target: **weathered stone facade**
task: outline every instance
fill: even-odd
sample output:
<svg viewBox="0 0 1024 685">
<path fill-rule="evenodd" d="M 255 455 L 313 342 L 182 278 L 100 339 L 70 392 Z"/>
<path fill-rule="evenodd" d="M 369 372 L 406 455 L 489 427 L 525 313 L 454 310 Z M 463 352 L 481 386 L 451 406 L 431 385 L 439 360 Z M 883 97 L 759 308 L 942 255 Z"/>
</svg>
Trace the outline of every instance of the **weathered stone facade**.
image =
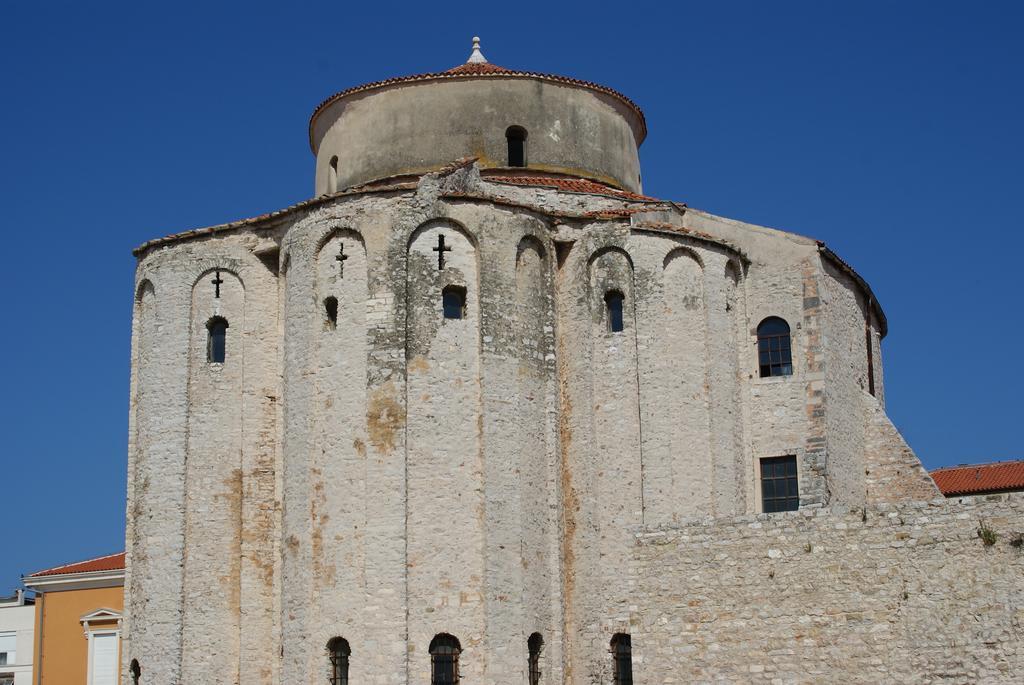
<svg viewBox="0 0 1024 685">
<path fill-rule="evenodd" d="M 460 161 L 378 178 L 380 161 L 342 166 L 349 189 L 330 193 L 324 154 L 318 154 L 317 197 L 271 215 L 156 240 L 139 247 L 133 345 L 124 662 L 138 658 L 147 683 L 328 683 L 327 642 L 337 635 L 351 644 L 350 683 L 430 683 L 429 643 L 440 632 L 458 637 L 464 683 L 527 683 L 527 637 L 542 635 L 541 683 L 610 683 L 612 634 L 631 634 L 636 682 L 748 681 L 1006 680 L 1023 665 L 1020 549 L 1006 545 L 1020 529 L 1021 500 L 924 504 L 940 494 L 884 413 L 880 347 L 886 320 L 865 282 L 823 245 L 807 238 L 737 222 L 640 195 L 632 169 L 645 127 L 632 102 L 592 85 L 488 67 L 381 84 L 328 100 L 313 138 L 345 149 L 347 133 L 363 128 L 378 96 L 387 98 L 374 135 L 419 138 L 448 124 L 469 147 Z M 487 161 L 475 155 L 476 123 L 409 119 L 418 102 L 453 100 L 455 113 L 510 84 L 520 93 L 514 123 L 547 140 L 524 169 L 494 163 L 496 136 L 486 136 Z M 800 511 L 762 515 L 758 463 L 784 454 L 797 457 Z M 793 374 L 761 378 L 756 326 L 767 317 L 782 317 L 791 327 Z M 601 145 L 578 145 L 559 118 L 565 107 L 617 142 L 603 158 Z M 224 363 L 209 361 L 210 321 L 228 321 Z M 441 293 L 451 287 L 465 298 L 460 319 L 443 316 Z M 623 295 L 623 331 L 610 328 L 607 293 Z M 975 535 L 985 521 L 1003 536 L 989 549 Z M 559 153 L 555 128 L 575 151 Z"/>
</svg>

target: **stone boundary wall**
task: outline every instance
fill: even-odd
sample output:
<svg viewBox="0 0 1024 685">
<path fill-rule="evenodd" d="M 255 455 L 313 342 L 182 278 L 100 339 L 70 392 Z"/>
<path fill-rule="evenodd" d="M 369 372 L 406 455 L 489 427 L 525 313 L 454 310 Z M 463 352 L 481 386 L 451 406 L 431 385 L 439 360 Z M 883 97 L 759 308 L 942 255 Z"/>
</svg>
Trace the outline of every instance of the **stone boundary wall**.
<svg viewBox="0 0 1024 685">
<path fill-rule="evenodd" d="M 627 616 L 632 626 L 635 681 L 646 684 L 697 682 L 803 683 L 829 682 L 1016 683 L 1024 672 L 1024 548 L 1020 542 L 1024 526 L 1024 493 L 960 501 L 936 500 L 849 510 L 836 507 L 734 519 L 638 534 L 629 580 L 635 602 L 607 618 L 609 628 Z M 994 545 L 982 540 L 981 528 L 995 532 Z"/>
</svg>

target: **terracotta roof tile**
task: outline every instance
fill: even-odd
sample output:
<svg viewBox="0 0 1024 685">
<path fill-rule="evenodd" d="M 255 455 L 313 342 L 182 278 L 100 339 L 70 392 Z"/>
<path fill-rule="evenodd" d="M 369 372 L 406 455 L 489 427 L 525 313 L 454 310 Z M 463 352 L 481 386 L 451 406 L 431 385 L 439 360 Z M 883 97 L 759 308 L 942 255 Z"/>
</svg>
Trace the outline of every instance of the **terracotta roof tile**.
<svg viewBox="0 0 1024 685">
<path fill-rule="evenodd" d="M 660 202 L 656 198 L 645 196 L 622 190 L 600 183 L 584 179 L 556 177 L 524 176 L 490 176 L 485 179 L 490 182 L 537 187 L 549 187 L 570 192 L 606 195 L 622 199 L 653 202 Z"/>
<path fill-rule="evenodd" d="M 500 73 L 510 73 L 512 70 L 490 63 L 485 62 L 483 63 L 468 63 L 462 64 L 447 70 L 445 73 L 454 74 L 477 74 Z"/>
<path fill-rule="evenodd" d="M 36 572 L 27 576 L 28 578 L 69 574 L 121 570 L 125 570 L 125 552 L 113 554 L 78 562 L 71 563 Z"/>
<path fill-rule="evenodd" d="M 931 476 L 942 493 L 947 496 L 1016 490 L 1024 490 L 1024 460 L 999 462 L 984 464 L 964 465 L 942 468 L 931 471 Z"/>
</svg>

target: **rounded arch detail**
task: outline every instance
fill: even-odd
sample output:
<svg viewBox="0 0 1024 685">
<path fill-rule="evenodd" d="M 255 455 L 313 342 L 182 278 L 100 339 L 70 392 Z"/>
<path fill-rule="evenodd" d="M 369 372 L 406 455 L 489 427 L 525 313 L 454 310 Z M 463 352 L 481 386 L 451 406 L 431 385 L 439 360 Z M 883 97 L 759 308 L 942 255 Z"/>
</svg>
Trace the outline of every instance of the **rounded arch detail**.
<svg viewBox="0 0 1024 685">
<path fill-rule="evenodd" d="M 239 273 L 237 268 L 233 266 L 207 266 L 204 264 L 201 270 L 193 280 L 191 286 L 193 290 L 200 284 L 203 279 L 209 275 L 214 275 L 218 273 L 222 276 L 227 275 L 234 277 L 238 281 L 244 293 L 245 289 L 245 283 Z"/>
<path fill-rule="evenodd" d="M 407 252 L 421 235 L 430 230 L 438 228 L 452 230 L 458 233 L 468 240 L 475 253 L 478 249 L 479 243 L 476 235 L 460 222 L 451 218 L 443 217 L 428 220 L 418 225 L 411 233 L 407 242 L 406 247 Z"/>
<path fill-rule="evenodd" d="M 151 296 L 155 295 L 155 287 L 152 281 L 147 278 L 143 278 L 138 284 L 136 288 L 135 297 L 136 304 L 141 302 L 145 296 Z"/>
<path fill-rule="evenodd" d="M 663 269 L 667 269 L 672 262 L 681 258 L 688 258 L 693 260 L 703 271 L 706 266 L 700 255 L 690 247 L 681 246 L 672 249 L 666 255 L 663 261 Z"/>
<path fill-rule="evenodd" d="M 618 254 L 625 258 L 627 262 L 631 272 L 634 271 L 634 263 L 632 258 L 628 251 L 622 247 L 615 245 L 609 245 L 600 247 L 591 253 L 587 262 L 588 268 L 591 268 L 596 261 L 602 257 L 609 254 Z"/>
</svg>

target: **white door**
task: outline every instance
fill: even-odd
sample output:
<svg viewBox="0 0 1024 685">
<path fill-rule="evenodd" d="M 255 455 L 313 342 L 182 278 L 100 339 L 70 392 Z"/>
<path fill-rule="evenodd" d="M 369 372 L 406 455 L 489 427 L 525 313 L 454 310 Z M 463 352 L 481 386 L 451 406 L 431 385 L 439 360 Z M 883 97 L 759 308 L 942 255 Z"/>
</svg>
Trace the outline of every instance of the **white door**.
<svg viewBox="0 0 1024 685">
<path fill-rule="evenodd" d="M 92 648 L 91 669 L 89 685 L 117 685 L 118 643 L 118 635 L 114 633 L 94 633 L 92 639 Z"/>
</svg>

